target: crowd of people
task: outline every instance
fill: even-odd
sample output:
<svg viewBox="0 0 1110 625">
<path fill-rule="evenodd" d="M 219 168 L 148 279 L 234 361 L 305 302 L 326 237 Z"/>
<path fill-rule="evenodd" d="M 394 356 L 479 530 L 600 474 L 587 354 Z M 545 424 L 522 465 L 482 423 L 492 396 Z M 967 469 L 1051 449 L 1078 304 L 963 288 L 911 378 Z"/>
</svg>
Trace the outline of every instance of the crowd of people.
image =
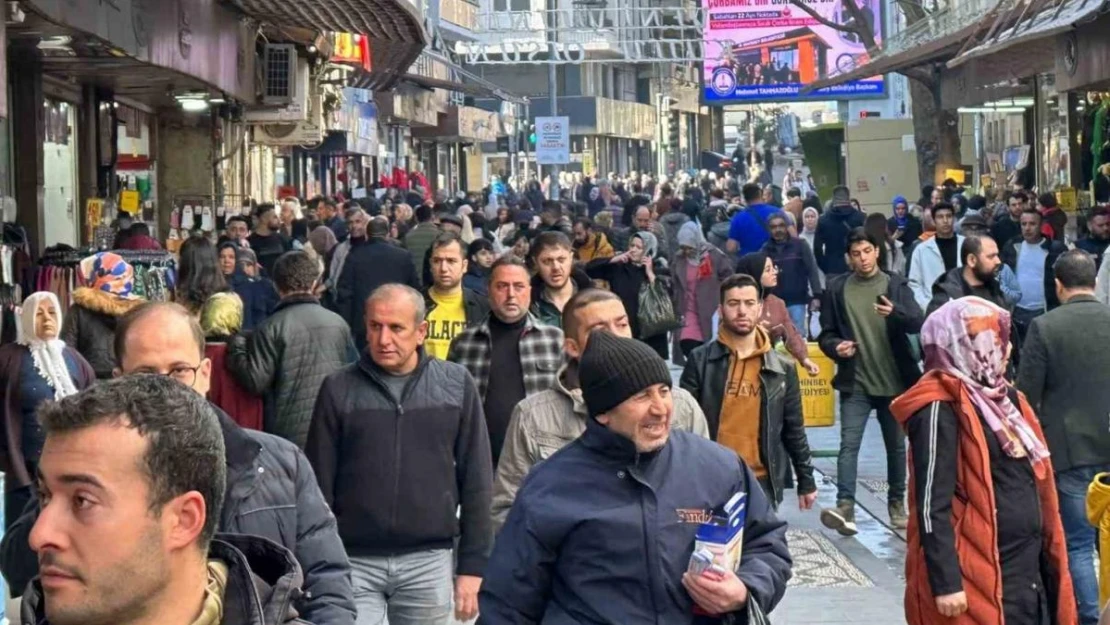
<svg viewBox="0 0 1110 625">
<path fill-rule="evenodd" d="M 132 292 L 133 269 L 117 254 L 102 252 L 81 263 L 82 283 L 66 309 L 51 292 L 35 293 L 23 303 L 20 342 L 0 347 L 5 394 L 5 523 L 0 569 L 22 602 L 24 623 L 283 623 L 420 625 L 478 618 L 485 623 L 766 623 L 785 592 L 792 568 L 780 506 L 814 509 L 818 491 L 803 415 L 800 376 L 818 376 L 809 341 L 835 362 L 840 426 L 835 505 L 819 511 L 821 522 L 844 536 L 856 535 L 856 470 L 865 427 L 875 411 L 887 452 L 889 524 L 908 533 L 906 616 L 908 623 L 1095 624 L 1110 593 L 1110 557 L 1100 583 L 1093 566 L 1098 524 L 1110 525 L 1110 387 L 1100 382 L 1110 315 L 1097 275 L 1110 237 L 1106 210 L 1091 211 L 1077 240 L 1052 195 L 965 196 L 951 184 L 927 189 L 916 204 L 895 196 L 890 214 L 865 214 L 842 186 L 823 204 L 811 186 L 790 186 L 780 203 L 774 188 L 701 173 L 668 180 L 645 176 L 573 177 L 556 198 L 535 179 L 518 192 L 505 182 L 452 199 L 415 187 L 355 200 L 287 198 L 230 219 L 218 242 L 195 236 L 182 244 L 173 303 L 145 302 Z M 738 565 L 689 568 L 698 530 L 740 495 L 747 506 Z"/>
</svg>

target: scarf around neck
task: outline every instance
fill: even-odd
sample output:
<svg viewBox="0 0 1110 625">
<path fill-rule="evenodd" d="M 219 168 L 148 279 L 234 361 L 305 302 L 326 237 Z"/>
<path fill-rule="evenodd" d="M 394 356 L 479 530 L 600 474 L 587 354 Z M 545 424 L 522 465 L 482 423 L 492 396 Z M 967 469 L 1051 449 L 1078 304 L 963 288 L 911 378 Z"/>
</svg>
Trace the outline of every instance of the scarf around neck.
<svg viewBox="0 0 1110 625">
<path fill-rule="evenodd" d="M 1034 466 L 1050 456 L 1048 449 L 1025 420 L 1020 410 L 1010 399 L 1008 393 L 1009 385 L 1004 376 L 1007 348 L 1010 338 L 1010 314 L 1004 309 L 979 297 L 966 297 L 950 301 L 929 316 L 922 328 L 921 337 L 926 371 L 941 371 L 960 380 L 972 402 L 996 436 L 1004 453 L 1013 458 L 1027 457 Z"/>
<path fill-rule="evenodd" d="M 61 308 L 55 293 L 42 291 L 28 296 L 24 302 L 20 314 L 20 322 L 17 342 L 27 347 L 31 355 L 36 372 L 46 380 L 54 390 L 55 401 L 74 394 L 77 390 L 65 360 L 64 351 L 66 344 L 58 338 L 46 340 L 39 339 L 35 332 L 35 316 L 40 305 L 45 302 L 53 303 L 57 314 L 57 322 L 60 330 L 62 322 Z"/>
</svg>

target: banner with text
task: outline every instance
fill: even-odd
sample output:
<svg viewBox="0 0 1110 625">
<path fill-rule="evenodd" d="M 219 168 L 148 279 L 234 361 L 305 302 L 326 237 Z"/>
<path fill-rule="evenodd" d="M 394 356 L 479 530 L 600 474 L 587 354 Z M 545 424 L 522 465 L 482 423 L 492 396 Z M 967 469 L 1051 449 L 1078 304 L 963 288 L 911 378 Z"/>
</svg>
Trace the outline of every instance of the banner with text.
<svg viewBox="0 0 1110 625">
<path fill-rule="evenodd" d="M 845 99 L 884 96 L 884 79 L 880 76 L 851 82 L 798 96 L 802 87 L 817 80 L 858 67 L 869 60 L 866 51 L 857 34 L 837 30 L 823 24 L 787 0 L 702 0 L 706 15 L 705 26 L 704 100 L 708 105 L 742 102 Z M 806 0 L 806 5 L 829 22 L 843 25 L 851 21 L 840 0 Z M 879 0 L 856 0 L 877 42 L 881 41 L 881 16 Z"/>
</svg>

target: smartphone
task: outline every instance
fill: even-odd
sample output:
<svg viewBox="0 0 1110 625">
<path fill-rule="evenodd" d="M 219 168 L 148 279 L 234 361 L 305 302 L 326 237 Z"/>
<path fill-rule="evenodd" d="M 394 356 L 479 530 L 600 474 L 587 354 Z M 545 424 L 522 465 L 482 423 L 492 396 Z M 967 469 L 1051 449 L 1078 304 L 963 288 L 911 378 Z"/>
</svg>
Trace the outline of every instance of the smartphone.
<svg viewBox="0 0 1110 625">
<path fill-rule="evenodd" d="M 880 305 L 884 305 L 884 295 L 878 295 L 876 298 L 876 304 Z"/>
</svg>

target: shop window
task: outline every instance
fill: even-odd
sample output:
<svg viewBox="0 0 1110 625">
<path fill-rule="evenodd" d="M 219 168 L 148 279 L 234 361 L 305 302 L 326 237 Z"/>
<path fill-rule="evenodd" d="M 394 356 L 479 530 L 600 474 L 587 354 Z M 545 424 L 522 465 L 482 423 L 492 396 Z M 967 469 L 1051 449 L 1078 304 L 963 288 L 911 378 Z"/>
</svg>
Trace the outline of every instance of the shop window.
<svg viewBox="0 0 1110 625">
<path fill-rule="evenodd" d="M 1052 190 L 1070 185 L 1070 174 L 1067 93 L 1059 94 L 1055 91 L 1055 75 L 1048 74 L 1037 76 L 1037 119 L 1039 127 L 1038 136 L 1038 184 L 1046 190 Z"/>
</svg>

